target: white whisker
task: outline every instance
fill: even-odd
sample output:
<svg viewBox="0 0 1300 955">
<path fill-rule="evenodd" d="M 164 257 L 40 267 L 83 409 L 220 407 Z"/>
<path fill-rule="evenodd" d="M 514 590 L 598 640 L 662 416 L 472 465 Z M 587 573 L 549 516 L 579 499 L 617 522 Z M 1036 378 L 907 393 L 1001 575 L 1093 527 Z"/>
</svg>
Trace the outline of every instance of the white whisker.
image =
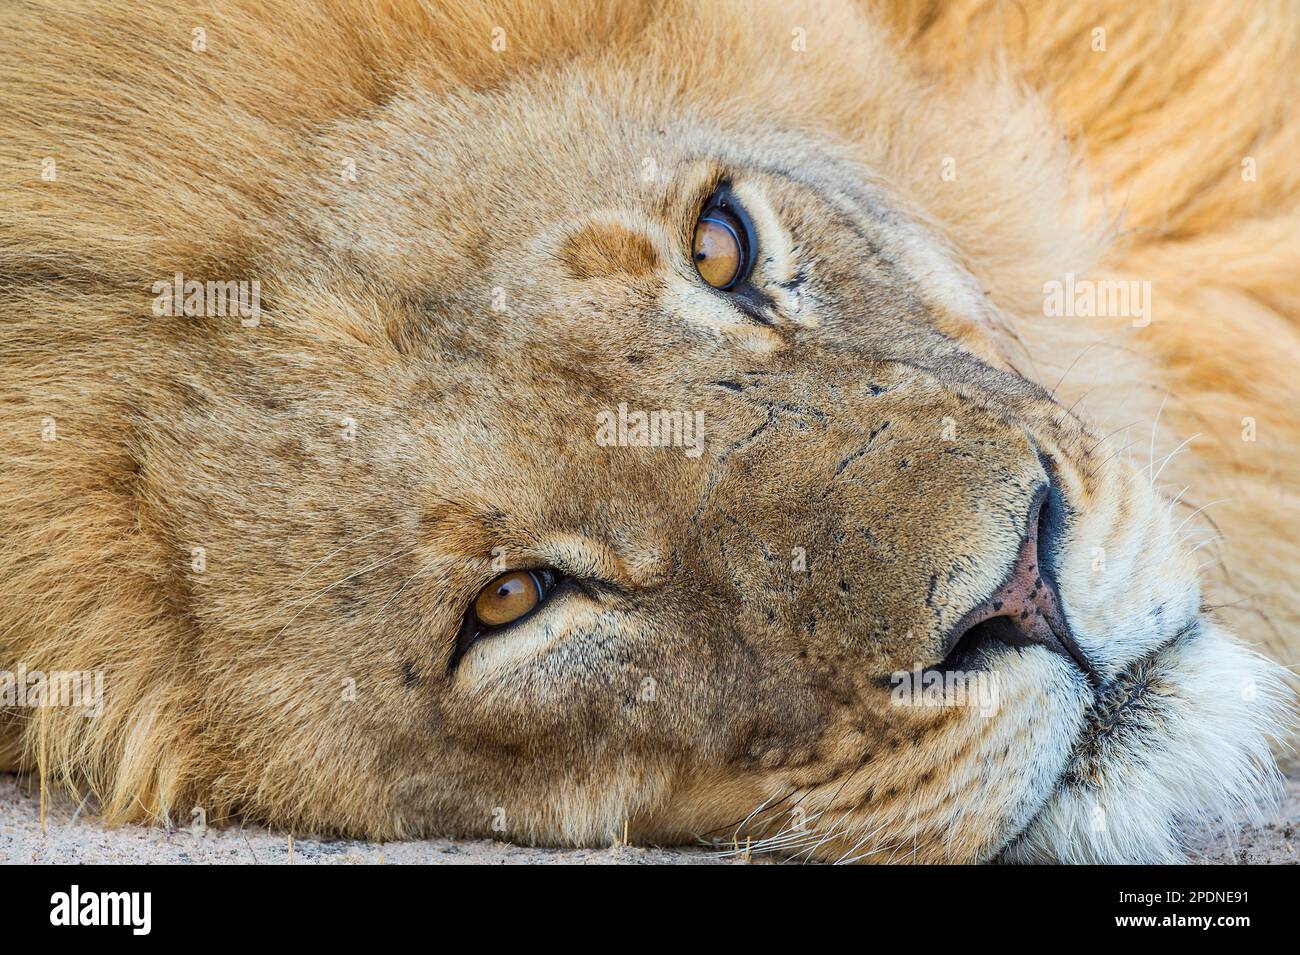
<svg viewBox="0 0 1300 955">
<path fill-rule="evenodd" d="M 1160 467 L 1156 470 L 1154 475 L 1151 479 L 1151 484 L 1155 482 L 1169 462 L 1176 454 L 1197 438 L 1201 436 L 1199 432 L 1189 437 L 1182 442 L 1161 460 Z"/>
<path fill-rule="evenodd" d="M 397 552 L 368 566 L 364 567 L 305 597 L 287 604 L 284 610 L 298 602 L 302 604 L 297 611 L 278 632 L 275 640 L 279 639 L 299 616 L 320 597 L 349 580 L 361 575 L 392 563 L 415 552 L 415 548 L 411 548 L 404 551 Z"/>
<path fill-rule="evenodd" d="M 1207 509 L 1218 504 L 1227 502 L 1232 499 L 1223 498 L 1215 500 L 1199 507 L 1186 517 L 1175 529 L 1175 533 L 1182 530 L 1193 518 Z"/>
<path fill-rule="evenodd" d="M 1160 405 L 1152 425 L 1150 441 L 1148 474 L 1151 479 L 1150 483 L 1154 483 L 1154 479 L 1152 475 L 1154 468 L 1154 449 L 1158 425 L 1164 409 L 1171 393 L 1167 391 Z"/>
</svg>

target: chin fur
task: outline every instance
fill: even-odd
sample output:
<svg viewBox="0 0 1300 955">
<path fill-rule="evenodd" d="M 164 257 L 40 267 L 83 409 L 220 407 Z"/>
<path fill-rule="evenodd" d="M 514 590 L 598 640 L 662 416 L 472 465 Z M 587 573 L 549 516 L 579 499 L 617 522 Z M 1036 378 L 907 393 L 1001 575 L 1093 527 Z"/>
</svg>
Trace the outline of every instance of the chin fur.
<svg viewBox="0 0 1300 955">
<path fill-rule="evenodd" d="M 1128 669 L 1103 688 L 1058 787 L 1029 826 L 1002 852 L 1003 861 L 1015 863 L 1176 863 L 1186 861 L 1185 833 L 1195 827 L 1217 824 L 1235 827 L 1264 815 L 1277 804 L 1282 782 L 1270 744 L 1285 737 L 1292 695 L 1281 667 L 1243 646 L 1223 631 L 1206 624 L 1193 639 L 1179 642 Z"/>
</svg>

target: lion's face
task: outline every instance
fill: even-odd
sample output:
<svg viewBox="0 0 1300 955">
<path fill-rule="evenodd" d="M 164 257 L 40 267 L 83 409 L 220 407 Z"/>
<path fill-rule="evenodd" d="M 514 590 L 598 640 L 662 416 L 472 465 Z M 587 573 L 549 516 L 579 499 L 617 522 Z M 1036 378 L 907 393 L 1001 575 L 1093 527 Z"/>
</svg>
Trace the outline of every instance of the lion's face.
<svg viewBox="0 0 1300 955">
<path fill-rule="evenodd" d="M 208 556 L 184 586 L 196 626 L 209 802 L 284 822 L 381 837 L 440 832 L 599 844 L 622 834 L 655 842 L 737 834 L 822 859 L 1168 858 L 1182 812 L 1200 811 L 1269 761 L 1254 721 L 1271 684 L 1252 658 L 1200 618 L 1196 564 L 1151 485 L 1097 429 L 1008 364 L 1003 319 L 920 210 L 830 142 L 745 121 L 658 113 L 652 102 L 560 77 L 451 99 L 408 93 L 319 143 L 319 176 L 289 189 L 293 222 L 311 241 L 259 254 L 262 325 L 178 340 L 171 397 L 141 432 L 142 472 L 165 535 Z M 704 282 L 692 258 L 696 221 L 722 193 L 751 231 L 752 269 L 728 292 Z M 504 572 L 552 570 L 556 583 L 532 613 L 493 629 L 466 620 L 477 595 Z M 1206 754 L 1217 756 L 1217 783 L 1198 775 Z M 343 156 L 363 174 L 338 175 Z"/>
</svg>

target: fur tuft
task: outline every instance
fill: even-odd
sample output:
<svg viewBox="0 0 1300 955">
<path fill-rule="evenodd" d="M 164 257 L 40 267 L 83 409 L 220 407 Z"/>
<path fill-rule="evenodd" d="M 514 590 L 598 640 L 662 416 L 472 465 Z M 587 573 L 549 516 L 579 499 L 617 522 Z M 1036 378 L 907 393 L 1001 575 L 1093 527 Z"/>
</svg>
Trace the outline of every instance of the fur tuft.
<svg viewBox="0 0 1300 955">
<path fill-rule="evenodd" d="M 1103 765 L 1071 768 L 1062 787 L 1028 827 L 1002 854 L 1003 861 L 1019 863 L 1115 864 L 1163 864 L 1187 861 L 1186 833 L 1216 827 L 1232 830 L 1246 822 L 1263 820 L 1278 803 L 1282 782 L 1272 751 L 1295 729 L 1295 699 L 1281 667 L 1220 632 L 1162 652 L 1178 656 L 1176 668 L 1163 668 L 1159 657 L 1143 679 L 1152 682 L 1149 697 L 1138 703 L 1137 726 L 1110 730 L 1125 735 L 1124 747 L 1108 747 Z"/>
</svg>

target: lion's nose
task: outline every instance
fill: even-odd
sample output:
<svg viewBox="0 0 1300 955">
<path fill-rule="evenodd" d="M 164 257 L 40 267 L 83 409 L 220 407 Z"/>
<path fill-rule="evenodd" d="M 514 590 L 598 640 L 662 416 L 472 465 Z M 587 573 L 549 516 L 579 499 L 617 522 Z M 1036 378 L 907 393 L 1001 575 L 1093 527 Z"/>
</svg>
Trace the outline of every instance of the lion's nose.
<svg viewBox="0 0 1300 955">
<path fill-rule="evenodd" d="M 961 664 L 979 651 L 995 644 L 1016 647 L 1041 646 L 1070 658 L 1095 685 L 1100 677 L 1076 644 L 1062 609 L 1051 567 L 1051 561 L 1063 521 L 1063 502 L 1058 491 L 1049 485 L 1041 488 L 1031 504 L 1021 547 L 1008 577 L 988 598 L 968 612 L 953 629 L 946 643 L 945 669 L 962 669 Z"/>
</svg>

